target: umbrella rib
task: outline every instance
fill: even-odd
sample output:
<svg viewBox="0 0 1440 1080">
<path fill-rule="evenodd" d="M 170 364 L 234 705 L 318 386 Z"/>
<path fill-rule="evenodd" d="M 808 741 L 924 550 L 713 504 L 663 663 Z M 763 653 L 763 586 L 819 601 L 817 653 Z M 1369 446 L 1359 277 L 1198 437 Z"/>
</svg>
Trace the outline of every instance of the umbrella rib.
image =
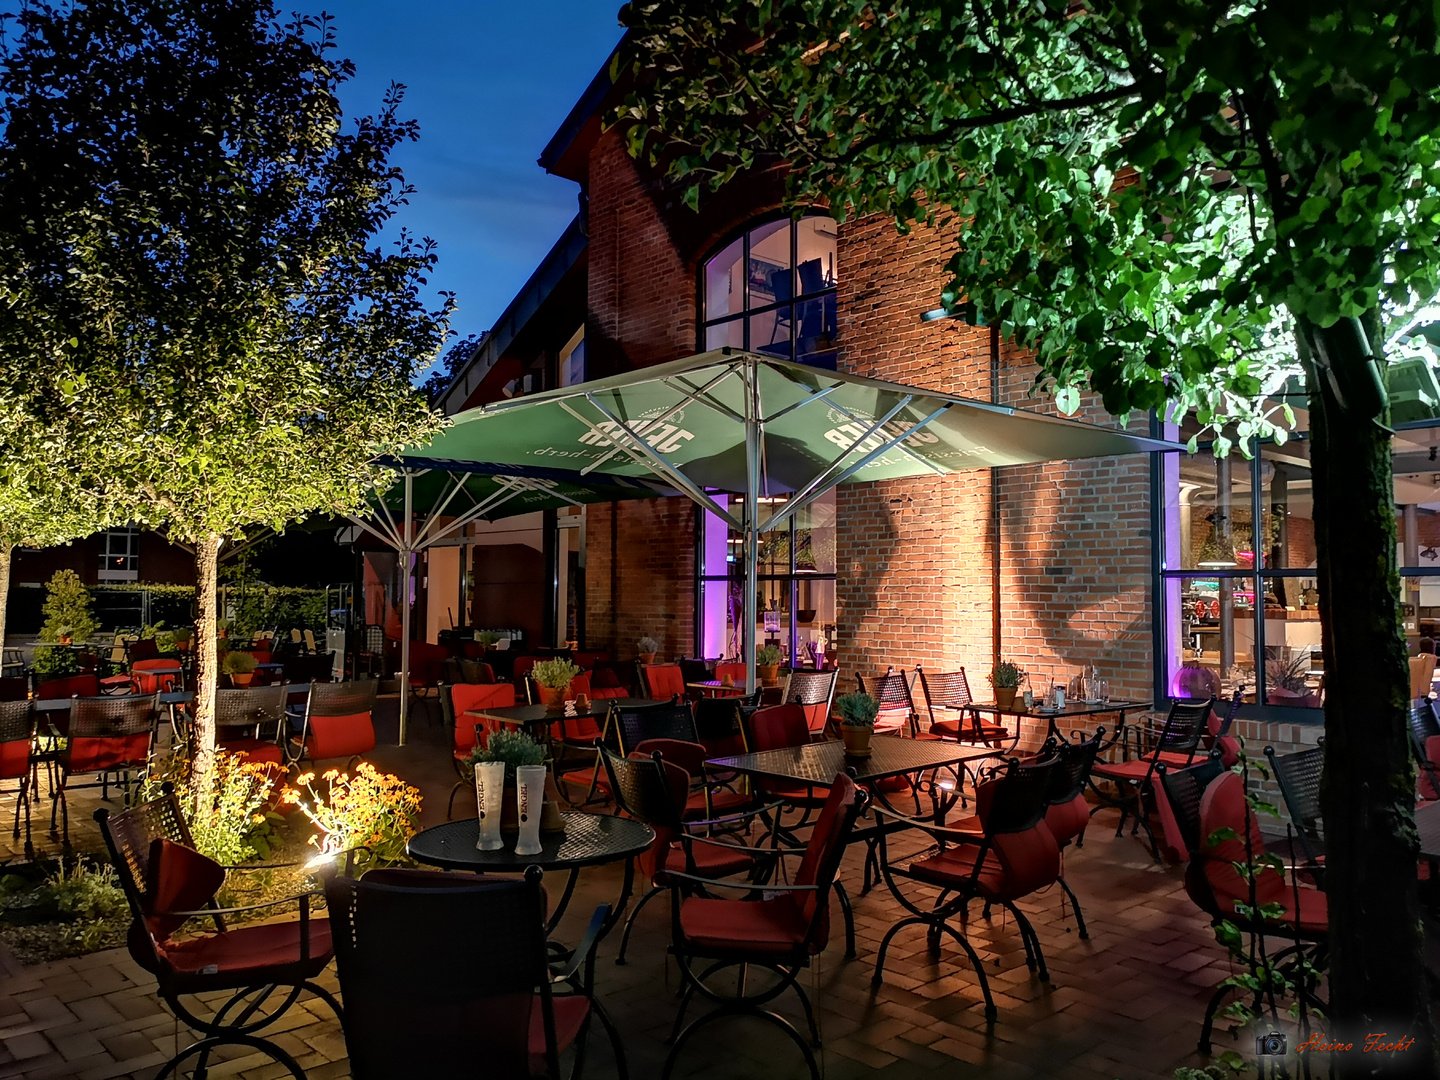
<svg viewBox="0 0 1440 1080">
<path fill-rule="evenodd" d="M 945 403 L 914 427 L 884 442 L 853 465 L 844 469 L 826 484 L 825 488 L 835 488 L 878 458 L 896 447 L 899 442 L 910 437 L 915 428 L 927 425 L 949 410 L 952 403 Z M 781 520 L 794 514 L 808 506 L 823 494 L 823 489 L 817 490 L 827 476 L 822 474 L 786 505 L 777 517 Z M 864 439 L 862 439 L 845 451 L 837 462 L 825 471 L 831 473 Z"/>
<path fill-rule="evenodd" d="M 506 477 L 494 477 L 499 482 L 506 484 L 502 491 L 496 492 L 472 506 L 448 525 L 429 539 L 431 543 L 451 534 L 477 520 L 487 513 L 529 489 L 514 478 Z"/>
<path fill-rule="evenodd" d="M 946 470 L 906 447 L 902 445 L 897 448 L 918 463 L 937 475 L 946 475 Z M 851 410 L 835 402 L 828 403 L 838 411 L 852 420 L 858 419 Z M 927 420 L 917 424 L 909 430 L 912 432 L 928 424 L 935 417 L 948 410 L 942 409 Z"/>
<path fill-rule="evenodd" d="M 375 527 L 361 517 L 354 515 L 345 515 L 348 520 L 358 527 L 374 536 L 383 543 L 389 545 L 394 545 L 395 541 L 393 537 L 385 535 Z"/>
<path fill-rule="evenodd" d="M 588 394 L 585 399 L 624 433 L 634 441 L 635 447 L 624 447 L 640 463 L 658 472 L 677 486 L 694 501 L 738 529 L 743 528 L 736 519 L 675 466 L 667 461 L 626 423 Z M 598 430 L 596 426 L 562 402 L 562 406 L 573 416 L 594 430 Z M 614 437 L 603 432 L 599 433 L 608 438 Z"/>
<path fill-rule="evenodd" d="M 709 396 L 707 392 L 734 372 L 735 368 L 730 368 L 704 386 L 697 388 L 678 375 L 673 381 L 681 384 L 681 389 L 672 385 L 672 379 L 668 378 L 662 380 L 663 384 L 680 392 L 689 393 L 692 399 L 734 421 L 744 424 L 744 417 L 727 406 Z"/>
<path fill-rule="evenodd" d="M 377 498 L 376 502 L 385 519 L 391 534 L 391 540 L 397 549 L 403 546 L 400 529 L 384 500 L 383 492 L 377 491 Z"/>
<path fill-rule="evenodd" d="M 699 389 L 689 388 L 689 395 L 647 425 L 647 430 L 653 429 L 666 421 L 672 416 L 732 374 L 734 368 L 727 368 Z M 611 451 L 581 470 L 581 475 L 587 475 L 621 451 L 621 444 L 617 441 L 616 445 Z M 675 389 L 666 378 L 662 383 L 671 389 Z M 592 404 L 596 404 L 590 394 L 585 396 Z"/>
<path fill-rule="evenodd" d="M 843 384 L 837 384 L 831 386 L 807 396 L 799 401 L 783 408 L 774 415 L 765 418 L 763 422 L 768 423 L 779 420 L 790 413 L 824 398 L 831 394 Z M 839 406 L 835 407 L 853 419 L 853 414 Z"/>
<path fill-rule="evenodd" d="M 454 485 L 440 503 L 433 508 L 428 515 L 425 527 L 421 530 L 416 542 L 420 544 L 425 542 L 435 524 L 454 499 L 464 487 L 466 476 L 450 473 L 449 476 Z"/>
</svg>

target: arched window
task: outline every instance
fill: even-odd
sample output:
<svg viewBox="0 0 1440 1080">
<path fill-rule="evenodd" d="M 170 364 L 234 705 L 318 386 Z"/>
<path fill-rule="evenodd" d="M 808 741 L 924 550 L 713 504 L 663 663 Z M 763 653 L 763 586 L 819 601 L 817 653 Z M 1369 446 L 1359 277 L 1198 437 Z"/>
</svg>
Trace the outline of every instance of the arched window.
<svg viewBox="0 0 1440 1080">
<path fill-rule="evenodd" d="M 826 214 L 814 213 L 793 222 L 788 216 L 754 225 L 705 262 L 701 274 L 701 349 L 730 346 L 832 369 L 836 366 L 837 223 Z"/>
</svg>

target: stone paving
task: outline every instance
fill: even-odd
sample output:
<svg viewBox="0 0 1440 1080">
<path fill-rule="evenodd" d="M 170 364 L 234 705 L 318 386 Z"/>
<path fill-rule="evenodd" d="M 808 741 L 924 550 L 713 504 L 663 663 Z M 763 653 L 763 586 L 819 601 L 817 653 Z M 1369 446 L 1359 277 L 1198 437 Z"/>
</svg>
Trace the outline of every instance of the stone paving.
<svg viewBox="0 0 1440 1080">
<path fill-rule="evenodd" d="M 986 922 L 973 907 L 968 937 L 985 961 L 1000 1016 L 988 1032 L 978 987 L 964 954 L 949 941 L 937 962 L 926 953 L 923 929 L 900 934 L 891 948 L 883 987 L 870 986 L 875 954 L 884 932 L 902 913 L 883 885 L 860 897 L 860 847 L 849 852 L 841 874 L 855 898 L 858 957 L 846 962 L 838 918 L 829 948 L 802 978 L 819 1011 L 824 1046 L 818 1055 L 826 1077 L 1061 1077 L 1089 1080 L 1172 1076 L 1176 1066 L 1204 1063 L 1194 1051 L 1203 1009 L 1213 986 L 1232 972 L 1224 952 L 1183 891 L 1180 868 L 1154 865 L 1139 838 L 1113 836 L 1115 811 L 1099 813 L 1083 848 L 1066 852 L 1067 876 L 1083 906 L 1091 937 L 1082 941 L 1058 887 L 1021 902 L 1043 942 L 1052 980 L 1047 986 L 1027 969 L 1014 921 L 997 914 Z M 0 1078 L 152 1078 L 173 1049 L 191 1038 L 154 997 L 153 982 L 121 949 L 22 970 L 0 954 Z M 640 916 L 625 967 L 614 964 L 618 932 L 600 945 L 596 990 L 622 1033 L 633 1078 L 659 1077 L 677 1001 L 678 970 L 665 951 L 669 933 L 669 906 L 657 899 Z M 798 1049 L 766 1025 L 740 1017 L 709 1026 L 689 1043 L 675 1073 L 681 1078 L 802 1077 L 806 1074 Z M 311 1080 L 348 1077 L 344 1042 L 336 1019 L 319 1001 L 301 1003 L 280 1023 L 277 1041 L 298 1059 Z M 439 732 L 423 722 L 411 748 L 381 747 L 376 762 L 419 778 L 432 822 L 443 818 L 448 768 Z M 595 904 L 613 901 L 619 889 L 619 867 L 586 870 L 557 938 L 575 941 Z M 280 1067 L 258 1055 L 242 1054 L 214 1063 L 210 1076 L 261 1080 L 284 1075 Z M 597 1026 L 585 1074 L 594 1078 L 616 1075 L 606 1041 Z M 776 1002 L 779 1010 L 801 1024 L 799 1005 L 789 994 Z M 1219 1034 L 1216 1051 L 1246 1044 Z M 322 981 L 335 990 L 333 966 Z M 474 812 L 462 800 L 456 814 Z"/>
</svg>

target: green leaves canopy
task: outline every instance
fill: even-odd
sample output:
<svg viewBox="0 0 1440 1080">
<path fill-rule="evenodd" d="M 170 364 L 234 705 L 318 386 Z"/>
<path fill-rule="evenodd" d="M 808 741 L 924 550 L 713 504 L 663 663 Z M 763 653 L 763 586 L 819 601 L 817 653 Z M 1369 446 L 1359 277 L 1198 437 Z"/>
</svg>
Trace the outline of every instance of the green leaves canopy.
<svg viewBox="0 0 1440 1080">
<path fill-rule="evenodd" d="M 1287 419 L 1258 400 L 1297 371 L 1287 331 L 1297 317 L 1321 327 L 1382 309 L 1397 332 L 1437 295 L 1440 186 L 1435 15 L 1432 5 L 1285 0 L 1257 3 L 1122 2 L 1075 11 L 1065 0 L 906 5 L 879 10 L 862 0 L 662 0 L 627 5 L 621 19 L 632 29 L 617 65 L 635 70 L 634 87 L 619 114 L 634 148 L 667 168 L 692 202 L 742 169 L 785 162 L 793 203 L 827 202 L 838 216 L 889 214 L 903 231 L 920 222 L 957 226 L 946 304 L 972 301 L 983 318 L 1036 352 L 1044 386 L 1093 388 L 1112 413 L 1165 406 L 1196 409 L 1203 423 L 1232 418 L 1238 435 L 1265 434 Z"/>
<path fill-rule="evenodd" d="M 403 234 L 386 250 L 375 239 L 410 190 L 387 156 L 417 128 L 397 115 L 402 90 L 392 86 L 378 115 L 343 124 L 337 93 L 353 68 L 335 59 L 329 22 L 299 17 L 282 26 L 269 3 L 92 2 L 81 5 L 26 5 L 6 49 L 0 77 L 0 201 L 8 208 L 0 235 L 0 364 L 9 369 L 12 403 L 40 425 L 65 431 L 79 468 L 124 502 L 130 520 L 165 525 L 177 540 L 234 535 L 255 524 L 278 526 L 318 509 L 356 510 L 379 473 L 371 463 L 377 451 L 422 439 L 438 425 L 410 383 L 442 344 L 451 298 L 430 311 L 418 297 L 435 250 Z"/>
</svg>

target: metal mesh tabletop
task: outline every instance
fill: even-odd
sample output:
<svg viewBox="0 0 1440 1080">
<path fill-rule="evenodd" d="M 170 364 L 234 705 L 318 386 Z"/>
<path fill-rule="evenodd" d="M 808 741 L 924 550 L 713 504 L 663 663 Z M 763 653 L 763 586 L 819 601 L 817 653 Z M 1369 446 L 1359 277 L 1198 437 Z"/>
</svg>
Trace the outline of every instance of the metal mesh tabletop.
<svg viewBox="0 0 1440 1080">
<path fill-rule="evenodd" d="M 514 836 L 507 836 L 507 846 L 497 851 L 478 851 L 475 846 L 478 839 L 478 820 L 473 818 L 453 821 L 420 832 L 408 843 L 409 854 L 419 862 L 445 869 L 494 873 L 521 872 L 533 864 L 544 870 L 576 869 L 617 861 L 645 850 L 655 837 L 652 828 L 641 822 L 613 816 L 568 812 L 563 814 L 565 833 L 541 834 L 542 853 L 520 857 L 514 853 Z"/>
<path fill-rule="evenodd" d="M 706 764 L 720 770 L 727 770 L 784 781 L 793 781 L 809 785 L 829 785 L 836 775 L 850 769 L 859 783 L 910 773 L 915 773 L 993 756 L 997 752 L 994 748 L 968 746 L 957 742 L 919 740 L 882 735 L 871 739 L 871 756 L 867 758 L 846 757 L 841 740 L 829 740 L 800 746 L 709 760 Z"/>
<path fill-rule="evenodd" d="M 660 704 L 658 700 L 643 698 L 601 698 L 591 700 L 589 709 L 568 714 L 558 710 L 553 711 L 545 704 L 486 707 L 465 710 L 465 715 L 494 720 L 503 723 L 520 726 L 552 723 L 564 719 L 604 716 L 611 707 L 627 708 Z"/>
<path fill-rule="evenodd" d="M 1057 720 L 1069 717 L 1095 715 L 1109 713 L 1121 713 L 1152 708 L 1153 702 L 1146 700 L 1127 700 L 1114 699 L 1103 703 L 1098 702 L 1068 701 L 1063 709 L 1058 711 L 1041 707 L 1039 703 L 1030 709 L 1026 710 L 1022 702 L 1018 702 L 1011 708 L 1003 709 L 995 703 L 977 702 L 970 703 L 966 707 L 975 711 L 1003 715 L 1013 715 L 1040 719 Z"/>
</svg>

